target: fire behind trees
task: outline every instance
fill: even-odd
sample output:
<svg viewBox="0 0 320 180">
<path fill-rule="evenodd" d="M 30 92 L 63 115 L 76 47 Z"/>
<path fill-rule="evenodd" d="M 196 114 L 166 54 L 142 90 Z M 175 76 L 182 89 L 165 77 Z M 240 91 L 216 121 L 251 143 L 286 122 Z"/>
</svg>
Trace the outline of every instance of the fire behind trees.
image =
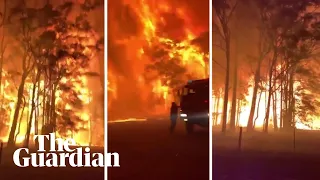
<svg viewBox="0 0 320 180">
<path fill-rule="evenodd" d="M 248 130 L 261 127 L 266 133 L 271 125 L 275 130 L 282 129 L 289 129 L 293 127 L 305 129 L 317 129 L 320 124 L 317 120 L 320 114 L 319 103 L 320 98 L 319 85 L 319 37 L 320 33 L 319 24 L 319 1 L 314 0 L 301 1 L 297 0 L 289 1 L 278 1 L 262 0 L 254 1 L 238 0 L 222 1 L 218 0 L 213 3 L 214 8 L 213 15 L 213 61 L 214 125 L 222 125 L 222 131 L 226 132 L 228 123 L 233 130 L 237 126 L 246 126 Z"/>
<path fill-rule="evenodd" d="M 3 1 L 3 10 L 1 14 L 1 24 L 2 28 L 0 50 L 1 54 L 0 58 L 1 72 L 0 84 L 1 90 L 0 106 L 1 111 L 0 126 L 1 139 L 8 142 L 8 147 L 23 142 L 26 147 L 34 134 L 46 134 L 52 132 L 63 138 L 75 138 L 78 144 L 89 143 L 93 139 L 81 139 L 80 132 L 91 135 L 91 129 L 93 125 L 91 118 L 98 118 L 90 110 L 92 99 L 92 92 L 88 86 L 89 77 L 95 77 L 99 75 L 88 70 L 97 52 L 102 50 L 102 42 L 100 38 L 90 25 L 87 16 L 90 11 L 101 4 L 87 1 L 83 4 L 76 4 L 71 2 L 65 2 L 59 5 L 53 5 L 47 1 L 40 7 L 31 7 L 29 1 Z M 79 10 L 76 14 L 73 10 L 76 6 Z"/>
<path fill-rule="evenodd" d="M 190 79 L 199 79 L 208 77 L 209 73 L 209 50 L 208 46 L 209 42 L 209 25 L 208 21 L 209 17 L 209 5 L 208 1 L 201 1 L 197 2 L 189 0 L 185 1 L 172 1 L 164 0 L 156 1 L 148 0 L 144 1 L 140 0 L 136 1 L 126 0 L 110 0 L 108 6 L 108 42 L 108 106 L 109 120 L 113 120 L 140 116 L 144 117 L 150 115 L 161 115 L 168 112 L 168 108 L 172 100 L 172 89 L 180 85 L 185 83 Z"/>
</svg>

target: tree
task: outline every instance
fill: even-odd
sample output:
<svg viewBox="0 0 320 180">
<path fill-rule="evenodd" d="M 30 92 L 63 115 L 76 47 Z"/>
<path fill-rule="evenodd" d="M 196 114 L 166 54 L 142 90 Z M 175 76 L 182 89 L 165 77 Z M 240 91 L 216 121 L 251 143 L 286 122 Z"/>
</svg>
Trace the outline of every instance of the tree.
<svg viewBox="0 0 320 180">
<path fill-rule="evenodd" d="M 224 94 L 224 98 L 222 124 L 222 132 L 226 131 L 228 108 L 229 87 L 230 65 L 231 57 L 230 59 L 231 49 L 231 31 L 229 25 L 230 19 L 232 16 L 238 3 L 238 0 L 235 0 L 235 2 L 233 2 L 225 0 L 220 0 L 222 1 L 216 1 L 213 5 L 215 12 L 216 21 L 212 22 L 214 23 L 214 30 L 218 32 L 219 36 L 223 39 L 223 44 L 225 45 L 218 45 L 220 48 L 224 50 L 226 58 L 226 68 L 225 81 Z"/>
<path fill-rule="evenodd" d="M 6 100 L 4 97 L 4 93 L 5 87 L 2 83 L 6 80 L 3 77 L 5 73 L 4 73 L 3 69 L 4 61 L 4 54 L 6 49 L 5 38 L 5 27 L 7 23 L 7 17 L 8 15 L 7 10 L 9 9 L 7 6 L 7 0 L 4 0 L 3 3 L 3 10 L 1 13 L 1 21 L 0 26 L 2 30 L 1 36 L 0 49 L 0 96 L 2 97 L 0 103 L 1 103 L 0 108 L 1 109 L 0 116 L 0 133 L 3 128 L 4 128 L 6 119 L 8 119 L 8 117 L 6 117 L 7 113 L 5 113 L 6 109 L 7 108 L 3 106 L 8 103 L 6 102 Z"/>
<path fill-rule="evenodd" d="M 20 111 L 25 95 L 31 100 L 31 105 L 27 119 L 28 123 L 25 138 L 25 146 L 28 146 L 32 123 L 34 122 L 35 133 L 38 133 L 39 118 L 41 114 L 43 133 L 55 132 L 58 118 L 60 124 L 68 124 L 64 126 L 60 125 L 60 134 L 63 134 L 64 128 L 74 130 L 78 128 L 73 125 L 81 118 L 73 112 L 82 108 L 81 104 L 84 100 L 80 98 L 82 92 L 75 91 L 78 87 L 82 88 L 85 86 L 82 82 L 81 78 L 85 76 L 98 76 L 95 74 L 87 71 L 90 61 L 95 53 L 100 50 L 102 41 L 96 37 L 94 32 L 87 19 L 87 13 L 101 3 L 85 1 L 81 6 L 82 10 L 75 19 L 70 19 L 68 16 L 74 4 L 67 1 L 61 5 L 54 7 L 48 2 L 41 8 L 27 8 L 24 2 L 11 9 L 10 20 L 19 22 L 12 23 L 12 30 L 20 43 L 22 47 L 23 57 L 22 63 L 23 67 L 18 93 L 15 111 L 8 142 L 9 147 L 14 145 L 14 135 L 16 130 L 19 114 L 23 115 Z M 71 103 L 74 107 L 74 111 L 66 111 L 65 106 L 62 107 L 57 101 L 58 92 L 68 94 L 67 98 L 63 99 L 64 104 Z M 26 94 L 25 87 L 25 83 L 32 84 L 32 91 L 30 95 Z M 60 81 L 64 79 L 63 83 Z"/>
<path fill-rule="evenodd" d="M 175 54 L 172 56 L 170 56 L 170 51 L 172 47 L 173 44 L 164 44 L 160 42 L 157 43 L 159 44 L 154 46 L 146 52 L 151 56 L 153 60 L 152 64 L 147 65 L 146 68 L 146 79 L 150 81 L 152 81 L 160 77 L 161 81 L 162 84 L 167 86 L 171 88 L 173 88 L 177 87 L 182 84 L 186 81 L 185 74 L 187 72 L 185 68 L 181 65 L 181 58 L 179 54 Z"/>
<path fill-rule="evenodd" d="M 19 115 L 23 100 L 25 84 L 28 77 L 31 72 L 36 64 L 31 54 L 30 49 L 30 44 L 32 39 L 32 35 L 37 27 L 36 23 L 39 23 L 39 26 L 45 24 L 41 24 L 40 21 L 35 22 L 36 18 L 36 13 L 31 11 L 36 9 L 28 9 L 24 1 L 21 1 L 21 4 L 19 4 L 13 8 L 11 10 L 9 18 L 12 19 L 16 17 L 19 21 L 15 27 L 16 36 L 18 41 L 21 43 L 22 49 L 22 68 L 21 79 L 18 90 L 17 95 L 17 100 L 14 115 L 10 132 L 8 140 L 8 146 L 14 146 L 15 142 L 14 143 L 16 129 Z"/>
<path fill-rule="evenodd" d="M 283 103 L 284 105 L 284 115 L 283 124 L 285 129 L 290 129 L 288 128 L 295 124 L 297 118 L 304 119 L 306 117 L 302 116 L 301 111 L 309 112 L 310 116 L 317 114 L 317 110 L 310 105 L 317 105 L 317 98 L 309 103 L 305 102 L 311 97 L 305 92 L 309 91 L 314 92 L 314 95 L 318 94 L 316 88 L 317 84 L 314 79 L 318 78 L 317 73 L 313 73 L 316 66 L 316 60 L 312 58 L 316 52 L 317 42 L 319 39 L 318 17 L 317 13 L 313 11 L 309 12 L 307 9 L 310 7 L 316 7 L 318 2 L 313 0 L 295 3 L 292 10 L 285 13 L 291 13 L 291 17 L 295 17 L 292 21 L 292 29 L 285 31 L 281 35 L 284 40 L 281 44 L 280 51 L 285 63 L 283 71 L 286 73 L 281 73 L 281 78 L 285 83 L 283 95 L 287 101 Z M 299 82 L 300 87 L 296 88 L 297 82 Z M 296 100 L 300 101 L 298 106 Z M 310 82 L 314 83 L 310 87 Z M 305 88 L 303 92 L 301 87 Z M 295 117 L 298 112 L 299 116 Z"/>
<path fill-rule="evenodd" d="M 48 83 L 47 94 L 48 98 L 47 102 L 46 111 L 49 118 L 46 124 L 53 127 L 53 132 L 57 131 L 62 135 L 66 135 L 66 132 L 71 131 L 77 131 L 82 128 L 75 125 L 79 123 L 84 123 L 81 115 L 74 113 L 77 111 L 82 111 L 84 104 L 84 100 L 79 96 L 83 95 L 80 91 L 85 85 L 82 81 L 83 76 L 97 76 L 96 74 L 87 71 L 91 60 L 94 54 L 100 50 L 101 39 L 95 37 L 94 32 L 87 18 L 87 11 L 92 9 L 94 5 L 88 4 L 84 4 L 82 7 L 82 12 L 73 20 L 67 20 L 69 10 L 72 4 L 64 4 L 58 8 L 60 15 L 53 27 L 53 30 L 48 30 L 42 33 L 42 41 L 47 45 L 50 50 L 43 52 L 39 55 L 45 60 L 43 70 L 45 78 Z M 57 102 L 57 94 L 59 90 L 62 100 L 62 101 Z M 44 40 L 52 39 L 49 43 L 44 41 Z M 66 108 L 66 105 L 71 106 L 71 108 Z"/>
</svg>

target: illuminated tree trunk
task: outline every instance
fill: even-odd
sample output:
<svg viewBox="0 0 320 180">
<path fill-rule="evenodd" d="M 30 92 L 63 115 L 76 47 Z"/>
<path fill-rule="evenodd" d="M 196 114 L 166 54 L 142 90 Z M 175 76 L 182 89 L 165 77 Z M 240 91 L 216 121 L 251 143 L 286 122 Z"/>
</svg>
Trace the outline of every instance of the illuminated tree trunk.
<svg viewBox="0 0 320 180">
<path fill-rule="evenodd" d="M 233 87 L 232 104 L 231 110 L 230 125 L 231 130 L 234 130 L 235 128 L 236 113 L 237 99 L 237 77 L 238 79 L 237 74 L 237 67 L 235 67 L 234 70 L 234 76 Z M 237 66 L 236 64 L 235 66 Z"/>
<path fill-rule="evenodd" d="M 236 122 L 236 126 L 239 127 L 240 125 L 239 121 L 240 121 L 241 107 L 241 101 L 239 98 L 237 101 L 237 115 Z"/>
<path fill-rule="evenodd" d="M 221 94 L 219 90 L 217 101 L 216 112 L 216 124 L 218 124 L 219 120 L 220 108 L 220 104 Z"/>
<path fill-rule="evenodd" d="M 40 85 L 41 87 L 40 80 L 41 74 L 40 74 L 37 84 L 38 90 L 36 102 L 37 102 L 35 117 L 34 125 L 35 131 L 35 135 L 38 135 L 39 125 L 39 111 L 40 105 L 39 107 L 40 97 L 40 93 L 41 89 Z M 43 92 L 42 94 L 44 94 Z"/>
<path fill-rule="evenodd" d="M 294 118 L 295 118 L 294 115 L 294 108 L 295 104 L 294 95 L 294 71 L 291 69 L 289 76 L 289 91 L 288 95 L 289 99 L 288 104 L 289 102 L 288 108 L 288 112 L 287 110 L 288 115 L 287 122 L 291 127 L 295 125 L 291 123 L 295 123 Z"/>
<path fill-rule="evenodd" d="M 34 117 L 35 105 L 36 96 L 37 82 L 39 81 L 40 77 L 40 73 L 41 72 L 37 71 L 36 78 L 35 82 L 33 84 L 32 95 L 31 99 L 32 103 L 31 104 L 31 108 L 29 120 L 27 127 L 26 136 L 25 134 L 26 139 L 25 137 L 24 147 L 28 147 L 29 143 L 30 135 L 31 131 L 32 121 Z"/>
<path fill-rule="evenodd" d="M 278 129 L 278 125 L 277 121 L 278 123 L 277 116 L 277 93 L 276 93 L 277 91 L 275 90 L 273 93 L 272 97 L 273 103 L 273 122 L 274 130 L 277 131 Z M 277 83 L 277 81 L 275 78 L 273 81 L 273 85 L 274 89 L 277 89 L 276 87 Z M 275 68 L 274 75 L 275 73 L 274 77 L 277 77 L 276 69 Z"/>
<path fill-rule="evenodd" d="M 51 119 L 50 123 L 53 127 L 53 132 L 57 131 L 56 130 L 56 98 L 55 93 L 56 95 L 57 84 L 55 84 L 54 83 L 52 92 L 51 97 Z"/>
<path fill-rule="evenodd" d="M 259 58 L 258 63 L 255 74 L 254 79 L 254 85 L 252 98 L 251 103 L 251 107 L 248 122 L 247 126 L 247 130 L 249 131 L 253 130 L 253 120 L 255 112 L 256 106 L 257 95 L 260 79 L 260 74 L 261 68 L 262 58 Z"/>
<path fill-rule="evenodd" d="M 284 90 L 284 98 L 283 105 L 284 103 L 283 111 L 284 109 L 283 125 L 283 129 L 286 130 L 290 129 L 290 122 L 288 114 L 289 104 L 289 91 L 288 89 L 289 85 L 288 81 L 289 83 L 289 76 L 286 72 L 284 79 L 285 79 Z"/>
<path fill-rule="evenodd" d="M 16 134 L 15 133 L 15 137 L 14 142 L 16 142 L 17 136 L 20 134 L 21 124 L 23 117 L 24 112 L 26 104 L 26 102 L 25 98 L 23 98 L 23 102 L 24 102 L 20 116 L 18 124 L 18 130 Z"/>
<path fill-rule="evenodd" d="M 220 25 L 215 24 L 215 27 L 220 27 L 221 25 L 222 31 L 221 29 L 220 34 L 224 41 L 225 46 L 224 50 L 226 58 L 226 67 L 224 97 L 223 109 L 222 118 L 222 132 L 225 132 L 227 127 L 228 104 L 229 89 L 230 63 L 230 52 L 231 34 L 229 25 L 229 21 L 232 16 L 234 11 L 237 7 L 238 1 L 234 1 L 234 5 L 233 6 L 231 2 L 223 1 L 225 2 L 218 3 L 214 3 L 213 7 L 216 13 L 214 14 L 216 15 Z"/>
<path fill-rule="evenodd" d="M 224 98 L 223 110 L 222 119 L 222 132 L 224 132 L 226 131 L 227 123 L 228 105 L 229 88 L 229 84 L 230 66 L 230 41 L 229 37 L 230 36 L 226 37 L 226 70 L 225 81 Z"/>
<path fill-rule="evenodd" d="M 41 106 L 40 107 L 40 102 L 41 86 L 40 81 L 41 77 L 41 73 L 37 83 L 38 85 L 37 84 L 38 89 L 36 103 L 37 101 L 37 105 L 35 111 L 34 127 L 34 135 L 38 135 L 39 134 L 38 130 L 39 132 L 39 114 Z M 36 141 L 35 139 L 35 146 L 38 147 L 39 145 L 39 141 Z M 44 96 L 44 93 L 41 94 Z"/>
<path fill-rule="evenodd" d="M 271 82 L 271 80 L 269 80 L 269 88 L 268 95 L 267 104 L 265 117 L 264 122 L 264 132 L 268 132 L 269 121 L 270 109 L 271 100 L 272 92 L 272 85 L 270 84 Z M 272 78 L 271 76 L 270 79 Z"/>
<path fill-rule="evenodd" d="M 1 91 L 2 87 L 3 75 L 3 69 L 4 55 L 6 47 L 4 44 L 5 32 L 3 29 L 2 34 L 1 43 L 1 47 L 0 64 L 0 94 L 4 93 L 2 92 Z M 3 10 L 4 10 L 1 15 L 2 15 L 2 28 L 3 28 L 7 15 L 7 0 L 3 0 L 3 7 L 4 5 Z M 1 103 L 1 105 L 0 109 L 2 109 L 3 103 Z M 3 119 L 2 115 L 0 115 L 1 120 Z M 3 98 L 2 101 L 4 100 Z"/>
<path fill-rule="evenodd" d="M 43 99 L 43 108 L 42 127 L 46 126 L 48 124 L 49 112 L 48 110 L 50 106 L 49 102 L 50 90 L 48 88 L 44 88 Z M 46 87 L 47 85 L 49 80 L 48 79 L 46 75 L 44 77 L 44 83 Z"/>
<path fill-rule="evenodd" d="M 3 52 L 0 58 L 0 93 L 2 94 L 5 92 L 2 92 L 2 83 L 3 77 L 2 79 L 3 73 Z M 3 105 L 3 103 L 2 101 L 0 109 L 2 109 Z M 4 99 L 1 100 L 4 101 Z M 2 114 L 1 115 L 2 117 Z"/>
<path fill-rule="evenodd" d="M 3 109 L 4 101 L 5 100 L 4 97 L 4 87 L 2 83 L 3 79 L 3 69 L 4 55 L 5 49 L 3 43 L 4 45 L 4 34 L 2 37 L 1 43 L 1 47 L 0 64 L 0 95 L 2 96 L 0 109 L 1 110 Z M 3 121 L 5 121 L 5 117 L 4 119 L 3 114 L 2 112 L 0 115 L 0 122 Z M 3 91 L 2 89 L 3 86 Z M 3 31 L 2 33 L 4 33 Z M 1 126 L 0 128 L 1 130 Z"/>
<path fill-rule="evenodd" d="M 42 119 L 41 117 L 42 121 L 42 125 L 41 129 L 46 123 L 46 103 L 47 105 L 46 100 L 46 90 L 44 87 L 43 92 L 44 90 L 43 94 L 43 98 L 42 105 L 43 103 L 42 112 Z M 44 79 L 44 84 L 46 84 L 46 82 Z"/>
<path fill-rule="evenodd" d="M 274 52 L 274 54 L 269 71 L 269 79 L 268 86 L 269 84 L 268 91 L 268 97 L 266 111 L 264 127 L 264 132 L 268 132 L 269 122 L 270 110 L 271 102 L 271 98 L 273 93 L 273 89 L 274 89 L 272 81 L 273 79 L 273 73 L 275 70 L 275 66 L 277 58 L 277 50 L 275 47 Z"/>
<path fill-rule="evenodd" d="M 280 77 L 280 127 L 278 128 L 282 129 L 283 127 L 283 98 L 284 100 L 283 93 L 284 93 L 283 86 L 283 77 Z M 282 63 L 283 63 L 281 59 L 281 71 L 279 72 L 283 72 L 283 67 Z"/>
<path fill-rule="evenodd" d="M 18 119 L 21 106 L 22 102 L 23 95 L 25 82 L 27 77 L 27 75 L 25 72 L 22 76 L 20 85 L 19 85 L 17 97 L 17 101 L 14 113 L 14 115 L 11 128 L 9 135 L 8 142 L 8 147 L 13 147 L 15 145 L 14 141 L 15 133 L 17 126 Z"/>
<path fill-rule="evenodd" d="M 234 65 L 233 72 L 233 85 L 232 102 L 231 112 L 230 125 L 230 129 L 233 130 L 235 129 L 236 114 L 237 102 L 237 97 L 238 75 L 238 64 L 237 53 L 237 49 L 235 53 Z M 236 50 L 238 47 L 236 45 Z M 237 39 L 236 42 L 237 44 Z"/>
<path fill-rule="evenodd" d="M 218 97 L 216 94 L 215 98 L 216 97 L 214 100 L 214 106 L 213 121 L 213 125 L 217 125 L 217 122 L 218 118 L 217 120 L 218 106 Z"/>
<path fill-rule="evenodd" d="M 277 113 L 276 115 L 277 111 L 276 108 L 277 110 L 276 104 L 277 106 L 276 99 L 276 93 L 273 93 L 272 97 L 273 105 L 272 104 L 273 110 L 273 122 L 274 130 L 276 131 L 278 130 L 277 115 Z"/>
<path fill-rule="evenodd" d="M 259 98 L 257 104 L 257 109 L 256 107 L 257 111 L 256 116 L 254 120 L 253 128 L 255 128 L 257 119 L 258 119 L 259 115 L 259 111 L 260 105 L 262 94 L 263 93 L 262 90 L 259 94 Z"/>
</svg>

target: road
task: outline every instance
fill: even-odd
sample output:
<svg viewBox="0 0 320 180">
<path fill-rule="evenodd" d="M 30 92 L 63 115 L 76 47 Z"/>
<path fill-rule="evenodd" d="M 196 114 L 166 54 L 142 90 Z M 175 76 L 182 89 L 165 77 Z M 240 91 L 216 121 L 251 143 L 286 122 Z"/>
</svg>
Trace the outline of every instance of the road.
<svg viewBox="0 0 320 180">
<path fill-rule="evenodd" d="M 179 179 L 190 180 L 209 180 L 209 135 L 208 130 L 199 128 L 193 135 L 186 135 L 182 121 L 177 124 L 177 131 L 173 134 L 169 134 L 169 120 L 149 120 L 144 122 L 131 122 L 108 124 L 108 152 L 118 152 L 120 155 L 120 168 L 108 168 L 108 176 L 110 180 L 123 180 L 128 179 L 151 180 L 175 180 Z"/>
</svg>

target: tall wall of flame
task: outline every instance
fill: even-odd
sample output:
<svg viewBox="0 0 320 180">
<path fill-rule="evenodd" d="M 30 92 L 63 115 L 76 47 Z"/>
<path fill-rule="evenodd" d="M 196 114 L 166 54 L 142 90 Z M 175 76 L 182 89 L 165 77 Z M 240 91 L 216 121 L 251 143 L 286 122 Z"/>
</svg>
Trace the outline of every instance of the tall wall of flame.
<svg viewBox="0 0 320 180">
<path fill-rule="evenodd" d="M 80 132 L 72 135 L 79 144 L 88 144 L 90 140 L 88 138 L 92 133 L 92 144 L 101 145 L 103 144 L 103 127 L 104 123 L 103 116 L 103 87 L 104 75 L 103 68 L 104 56 L 103 52 L 100 52 L 91 57 L 89 69 L 82 70 L 85 72 L 94 72 L 100 75 L 97 77 L 89 77 L 85 76 L 81 77 L 76 81 L 81 83 L 79 84 L 75 84 L 75 88 L 78 89 L 79 94 L 85 105 L 85 109 L 81 112 L 76 112 L 81 119 L 84 120 L 84 124 L 80 125 L 83 130 Z M 1 34 L 6 33 L 5 43 L 11 42 L 10 43 L 4 55 L 6 60 L 10 60 L 10 62 L 4 64 L 4 71 L 2 72 L 4 77 L 3 81 L 5 84 L 2 88 L 5 97 L 8 101 L 4 109 L 9 109 L 14 110 L 16 98 L 16 87 L 20 81 L 19 76 L 8 76 L 8 72 L 15 72 L 19 73 L 21 68 L 21 59 L 20 61 L 21 54 L 19 50 L 14 51 L 19 45 L 14 38 L 10 36 L 10 29 L 6 28 L 1 28 Z M 89 37 L 90 41 L 104 36 L 104 19 L 99 15 L 104 13 L 104 9 L 102 5 L 89 13 L 89 20 L 93 28 L 95 36 Z M 0 137 L 3 141 L 7 141 L 7 135 L 10 129 L 12 112 L 8 112 L 8 116 L 5 122 L 5 128 L 0 129 Z M 17 129 L 22 129 L 17 137 L 17 143 L 21 142 L 24 138 L 26 123 L 23 122 L 27 120 L 27 110 L 25 110 L 26 115 L 23 119 L 21 126 Z M 42 7 L 45 2 L 40 0 L 28 1 L 27 6 L 34 7 Z M 73 9 L 69 18 L 75 17 L 79 12 L 79 4 L 76 4 Z M 30 90 L 31 85 L 29 81 L 26 87 L 26 92 L 27 94 Z M 64 2 L 62 1 L 52 1 L 53 5 Z M 60 103 L 64 104 L 66 109 L 68 109 L 68 104 L 59 101 L 56 103 Z M 90 128 L 95 129 L 95 133 L 93 135 Z M 33 127 L 30 133 L 34 133 Z M 57 96 L 62 97 L 58 92 Z M 30 94 L 25 96 L 29 98 Z M 43 85 L 40 86 L 43 90 Z M 77 3 L 79 1 L 73 1 Z M 0 5 L 2 8 L 3 4 Z"/>
<path fill-rule="evenodd" d="M 166 109 L 166 105 L 170 100 L 170 89 L 160 79 L 148 83 L 144 77 L 145 70 L 145 66 L 151 63 L 154 57 L 150 56 L 145 53 L 146 48 L 151 48 L 158 43 L 166 45 L 169 49 L 171 57 L 178 57 L 182 66 L 186 67 L 188 71 L 195 78 L 203 78 L 208 77 L 208 32 L 209 6 L 208 2 L 200 1 L 196 3 L 190 0 L 186 1 L 167 1 L 139 0 L 135 1 L 125 0 L 110 0 L 108 6 L 108 73 L 108 82 L 109 86 L 108 91 L 109 102 L 108 103 L 109 119 L 116 119 L 165 113 Z M 150 99 L 155 99 L 153 103 Z M 158 98 L 150 98 L 154 96 Z"/>
</svg>

